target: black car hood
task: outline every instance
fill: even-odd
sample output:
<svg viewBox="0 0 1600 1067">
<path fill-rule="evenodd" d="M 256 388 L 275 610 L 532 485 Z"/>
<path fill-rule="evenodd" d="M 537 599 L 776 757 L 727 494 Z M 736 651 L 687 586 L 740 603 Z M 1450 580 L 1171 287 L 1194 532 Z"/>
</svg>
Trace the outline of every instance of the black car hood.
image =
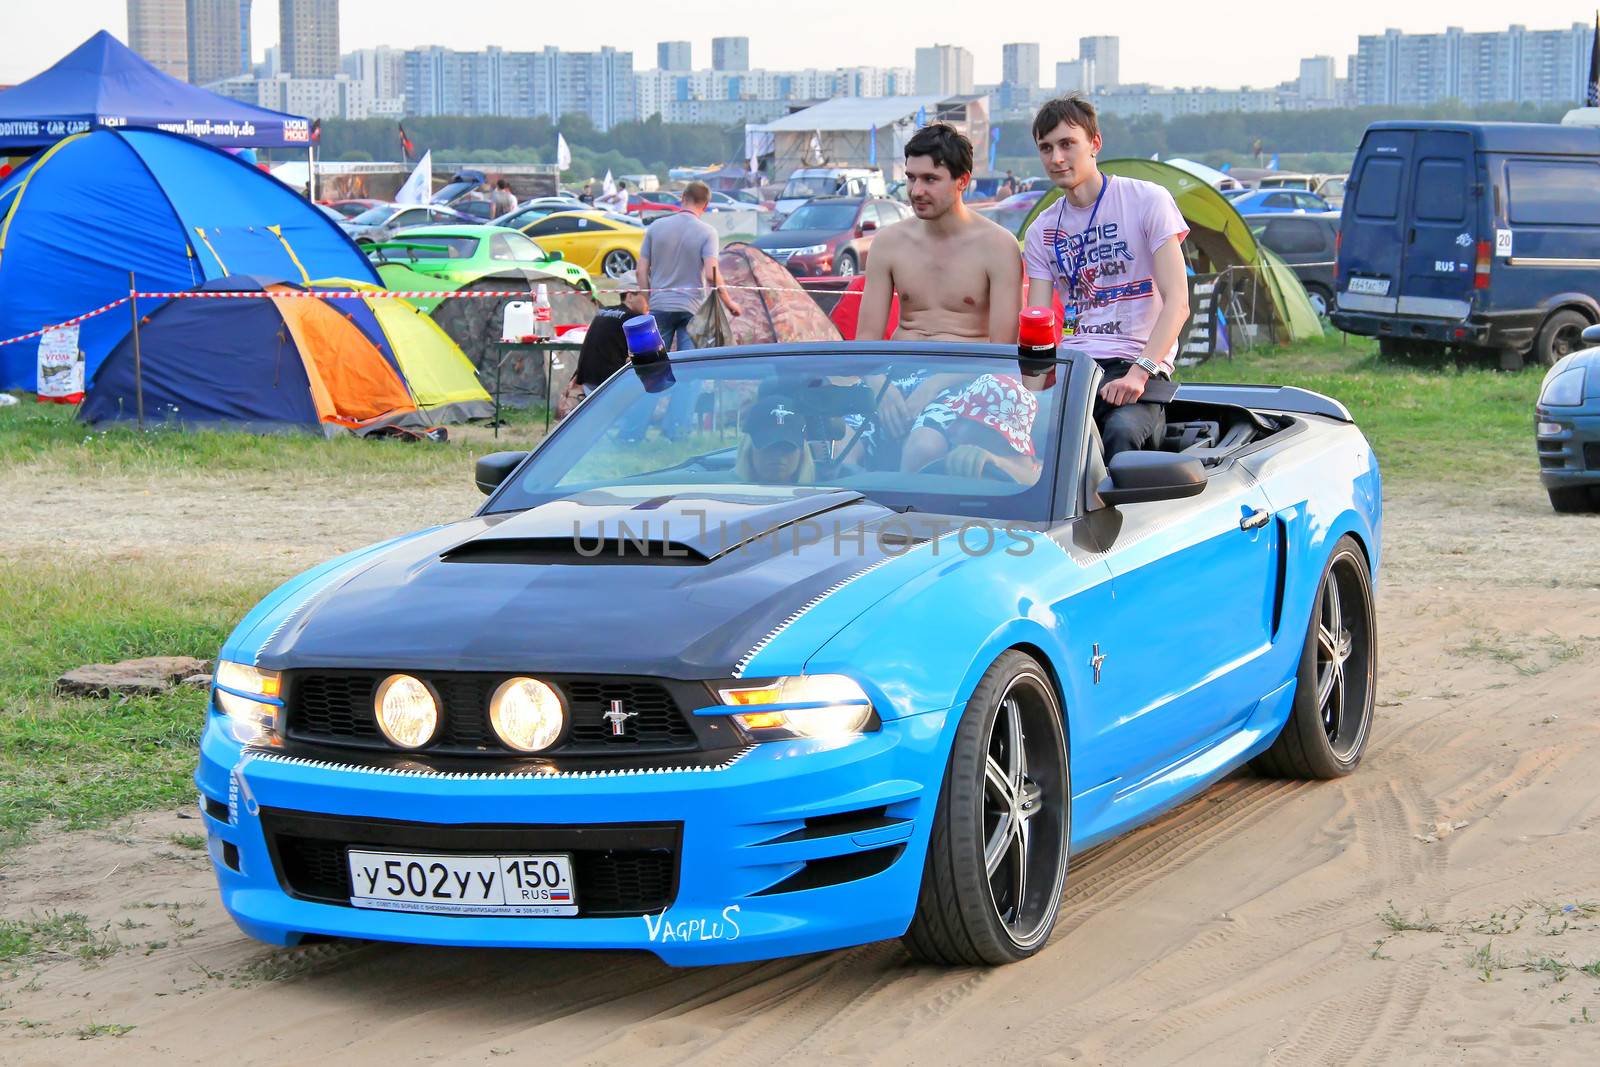
<svg viewBox="0 0 1600 1067">
<path fill-rule="evenodd" d="M 757 237 L 753 243 L 754 247 L 765 249 L 803 247 L 828 243 L 839 236 L 839 231 L 823 230 L 779 230 Z"/>
<path fill-rule="evenodd" d="M 266 668 L 355 667 L 641 674 L 690 679 L 727 676 L 754 644 L 825 591 L 922 538 L 906 518 L 844 490 L 750 488 L 712 494 L 698 492 L 651 498 L 593 491 L 519 512 L 479 516 L 405 540 L 363 561 L 309 597 L 267 638 L 255 661 Z M 891 565 L 920 568 L 915 552 Z"/>
</svg>

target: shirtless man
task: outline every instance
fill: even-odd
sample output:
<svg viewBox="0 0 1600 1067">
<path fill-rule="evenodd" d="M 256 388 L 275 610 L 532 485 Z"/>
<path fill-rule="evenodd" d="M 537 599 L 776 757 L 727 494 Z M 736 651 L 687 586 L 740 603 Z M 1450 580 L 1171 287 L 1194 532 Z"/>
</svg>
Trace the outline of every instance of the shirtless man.
<svg viewBox="0 0 1600 1067">
<path fill-rule="evenodd" d="M 973 145 L 950 125 L 938 123 L 920 129 L 906 144 L 906 184 L 915 218 L 892 225 L 877 235 L 871 248 L 856 337 L 866 341 L 884 337 L 893 295 L 900 294 L 900 319 L 892 339 L 1016 343 L 1021 302 L 1022 261 L 1016 236 L 967 208 L 962 197 L 972 175 Z M 891 439 L 903 441 L 917 415 L 944 390 L 965 383 L 966 376 L 933 375 L 883 390 L 877 420 Z M 869 384 L 880 390 L 881 378 Z"/>
</svg>

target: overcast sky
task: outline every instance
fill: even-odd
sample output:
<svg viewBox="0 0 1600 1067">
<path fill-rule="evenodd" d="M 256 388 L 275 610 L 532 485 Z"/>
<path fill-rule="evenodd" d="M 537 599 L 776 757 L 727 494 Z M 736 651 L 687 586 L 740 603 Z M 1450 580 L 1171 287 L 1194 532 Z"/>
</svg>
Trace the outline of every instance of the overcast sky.
<svg viewBox="0 0 1600 1067">
<path fill-rule="evenodd" d="M 492 44 L 516 51 L 551 46 L 584 51 L 606 45 L 633 50 L 635 70 L 655 67 L 655 44 L 662 39 L 691 40 L 695 67 L 709 67 L 711 36 L 750 36 L 752 66 L 780 69 L 850 65 L 912 66 L 916 46 L 952 42 L 973 51 L 978 82 L 999 80 L 1002 42 L 1039 41 L 1043 82 L 1053 84 L 1054 62 L 1075 58 L 1079 36 L 1106 34 L 1121 36 L 1121 81 L 1172 85 L 1269 86 L 1297 76 L 1299 58 L 1322 53 L 1342 58 L 1355 50 L 1358 36 L 1394 27 L 1409 32 L 1436 32 L 1454 24 L 1470 31 L 1502 30 L 1514 20 L 1530 29 L 1557 29 L 1594 18 L 1592 8 L 1549 0 L 1521 0 L 1513 5 L 1437 0 L 1339 0 L 1333 3 L 1236 3 L 1163 0 L 1035 4 L 1034 0 L 920 0 L 863 4 L 860 0 L 603 0 L 559 5 L 518 0 L 341 0 L 341 51 L 382 44 L 403 47 L 435 44 L 473 50 Z M 102 27 L 126 40 L 126 0 L 1 0 L 7 30 L 0 44 L 0 84 L 24 81 Z M 253 46 L 257 56 L 277 39 L 278 0 L 254 0 Z M 1063 14 L 1047 21 L 1032 14 L 1043 7 Z M 686 9 L 700 12 L 696 18 L 674 17 Z"/>
</svg>

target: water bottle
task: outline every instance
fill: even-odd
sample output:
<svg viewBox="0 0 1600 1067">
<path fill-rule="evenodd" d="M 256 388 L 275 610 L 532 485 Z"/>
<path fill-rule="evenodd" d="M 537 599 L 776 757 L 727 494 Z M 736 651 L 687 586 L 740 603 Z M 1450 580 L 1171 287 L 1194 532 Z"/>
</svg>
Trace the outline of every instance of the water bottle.
<svg viewBox="0 0 1600 1067">
<path fill-rule="evenodd" d="M 538 283 L 535 293 L 533 335 L 540 340 L 549 340 L 554 338 L 553 316 L 546 283 Z"/>
</svg>

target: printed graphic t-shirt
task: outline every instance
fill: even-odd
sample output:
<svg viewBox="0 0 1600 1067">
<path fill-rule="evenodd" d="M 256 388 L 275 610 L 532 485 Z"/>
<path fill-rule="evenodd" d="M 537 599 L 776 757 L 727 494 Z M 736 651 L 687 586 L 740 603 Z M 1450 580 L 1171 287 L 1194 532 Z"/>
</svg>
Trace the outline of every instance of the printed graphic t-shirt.
<svg viewBox="0 0 1600 1067">
<path fill-rule="evenodd" d="M 1168 190 L 1154 183 L 1120 176 L 1105 176 L 1106 186 L 1097 213 L 1093 206 L 1077 209 L 1063 198 L 1044 209 L 1025 235 L 1024 258 L 1029 278 L 1050 278 L 1065 307 L 1075 303 L 1062 265 L 1075 270 L 1080 252 L 1083 256 L 1076 303 L 1079 316 L 1076 334 L 1062 343 L 1084 347 L 1098 359 L 1136 359 L 1141 355 L 1163 306 L 1153 278 L 1155 252 L 1171 240 L 1182 240 L 1190 230 Z M 1178 343 L 1158 361 L 1170 374 Z"/>
</svg>

